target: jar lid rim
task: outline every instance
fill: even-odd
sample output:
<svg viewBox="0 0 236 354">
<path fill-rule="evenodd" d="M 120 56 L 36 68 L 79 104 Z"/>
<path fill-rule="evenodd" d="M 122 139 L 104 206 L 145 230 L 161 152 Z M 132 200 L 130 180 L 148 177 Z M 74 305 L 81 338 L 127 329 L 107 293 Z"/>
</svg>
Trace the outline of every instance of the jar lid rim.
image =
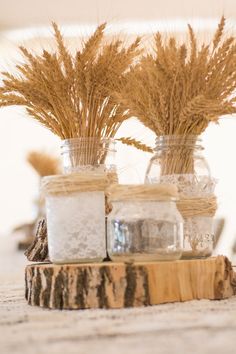
<svg viewBox="0 0 236 354">
<path fill-rule="evenodd" d="M 112 138 L 104 137 L 72 137 L 74 138 L 69 138 L 63 139 L 61 140 L 62 144 L 72 142 L 78 142 L 78 143 L 82 141 L 92 141 L 92 140 L 96 141 L 100 142 L 98 141 L 104 142 L 108 141 L 111 142 L 116 143 L 116 139 Z"/>
<path fill-rule="evenodd" d="M 155 139 L 156 145 L 153 151 L 157 151 L 161 149 L 164 149 L 172 147 L 176 148 L 177 147 L 183 148 L 184 147 L 189 149 L 198 150 L 204 150 L 204 148 L 202 145 L 202 139 L 200 136 L 191 134 L 189 135 L 162 135 L 156 136 L 156 141 Z"/>
<path fill-rule="evenodd" d="M 195 139 L 199 141 L 203 141 L 202 140 L 201 136 L 193 134 L 171 134 L 169 135 L 165 134 L 163 135 L 157 135 L 156 137 L 157 139 L 166 138 L 171 138 L 175 139 L 174 138 L 178 139 L 180 138 L 191 139 Z"/>
</svg>

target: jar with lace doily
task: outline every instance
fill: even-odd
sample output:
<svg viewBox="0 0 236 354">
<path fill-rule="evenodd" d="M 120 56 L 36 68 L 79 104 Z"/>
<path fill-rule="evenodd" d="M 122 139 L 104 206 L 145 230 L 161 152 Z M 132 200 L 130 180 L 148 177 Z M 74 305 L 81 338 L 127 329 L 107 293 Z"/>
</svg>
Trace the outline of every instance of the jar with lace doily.
<svg viewBox="0 0 236 354">
<path fill-rule="evenodd" d="M 107 185 L 107 177 L 105 173 L 91 173 L 85 172 L 44 177 L 42 180 L 42 191 L 45 196 L 46 204 L 47 231 L 48 239 L 49 257 L 51 262 L 60 264 L 67 263 L 101 262 L 106 256 L 105 195 L 105 189 Z"/>
<path fill-rule="evenodd" d="M 176 185 L 178 189 L 180 200 L 177 205 L 184 218 L 184 243 L 183 258 L 202 258 L 210 256 L 212 254 L 214 242 L 213 219 L 217 207 L 216 200 L 214 193 L 215 187 L 215 179 L 212 178 L 209 166 L 203 154 L 203 148 L 201 144 L 201 140 L 196 136 L 183 136 L 161 136 L 157 137 L 156 142 L 155 154 L 151 159 L 146 172 L 146 183 L 170 183 Z"/>
</svg>

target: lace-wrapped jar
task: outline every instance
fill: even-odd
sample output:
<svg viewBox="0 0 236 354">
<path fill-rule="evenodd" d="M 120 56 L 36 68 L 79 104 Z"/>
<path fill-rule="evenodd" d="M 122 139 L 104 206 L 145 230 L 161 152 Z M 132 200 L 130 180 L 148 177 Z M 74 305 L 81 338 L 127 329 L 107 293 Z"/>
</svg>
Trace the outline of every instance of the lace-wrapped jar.
<svg viewBox="0 0 236 354">
<path fill-rule="evenodd" d="M 180 198 L 183 202 L 178 204 L 180 210 L 185 219 L 184 228 L 184 245 L 183 258 L 203 258 L 212 255 L 214 241 L 213 226 L 213 217 L 217 207 L 214 193 L 215 185 L 215 181 L 211 176 L 209 166 L 202 153 L 203 149 L 201 145 L 201 140 L 196 136 L 159 136 L 156 142 L 156 151 L 149 164 L 146 175 L 146 183 L 170 183 L 176 185 L 178 188 Z M 184 210 L 180 209 L 184 204 Z"/>
<path fill-rule="evenodd" d="M 181 257 L 183 245 L 183 231 L 182 224 L 183 220 L 179 212 L 176 207 L 175 200 L 177 196 L 177 190 L 174 186 L 156 185 L 119 185 L 110 187 L 109 194 L 109 198 L 112 203 L 112 211 L 109 215 L 107 224 L 108 228 L 108 253 L 111 259 L 115 261 L 147 261 L 170 260 L 175 260 Z"/>
<path fill-rule="evenodd" d="M 82 173 L 44 177 L 42 181 L 42 186 L 46 199 L 46 211 L 49 253 L 49 257 L 52 262 L 61 264 L 66 263 L 91 262 L 98 262 L 103 260 L 106 256 L 105 216 L 105 197 L 104 192 L 107 181 L 105 174 L 90 174 Z"/>
</svg>

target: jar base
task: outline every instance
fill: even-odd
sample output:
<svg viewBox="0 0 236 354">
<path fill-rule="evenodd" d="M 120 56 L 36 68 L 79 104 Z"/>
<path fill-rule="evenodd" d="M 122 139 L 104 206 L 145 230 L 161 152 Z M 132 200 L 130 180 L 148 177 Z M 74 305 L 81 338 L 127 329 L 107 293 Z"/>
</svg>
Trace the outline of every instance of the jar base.
<svg viewBox="0 0 236 354">
<path fill-rule="evenodd" d="M 152 254 L 143 254 L 137 253 L 127 254 L 113 255 L 109 254 L 109 256 L 113 262 L 147 262 L 166 261 L 171 261 L 178 260 L 181 258 L 182 252 L 173 252 L 175 253 L 167 254 L 156 254 L 158 253 Z"/>
<path fill-rule="evenodd" d="M 105 257 L 101 257 L 99 258 L 87 258 L 71 260 L 72 259 L 58 260 L 52 260 L 50 261 L 54 264 L 62 265 L 63 264 L 78 264 L 95 263 L 102 263 L 102 262 Z"/>
<path fill-rule="evenodd" d="M 194 259 L 203 259 L 208 258 L 212 256 L 212 252 L 208 251 L 183 251 L 181 259 L 187 259 L 185 260 Z"/>
</svg>

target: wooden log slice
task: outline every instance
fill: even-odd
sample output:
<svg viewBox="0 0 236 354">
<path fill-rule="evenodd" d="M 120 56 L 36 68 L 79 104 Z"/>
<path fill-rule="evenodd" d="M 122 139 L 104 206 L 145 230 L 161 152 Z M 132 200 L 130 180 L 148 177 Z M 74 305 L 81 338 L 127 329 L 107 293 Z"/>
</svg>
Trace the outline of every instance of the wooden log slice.
<svg viewBox="0 0 236 354">
<path fill-rule="evenodd" d="M 29 304 L 54 309 L 114 308 L 118 308 L 153 305 L 172 302 L 186 301 L 196 299 L 223 299 L 231 297 L 236 291 L 236 278 L 229 260 L 223 256 L 201 260 L 183 260 L 171 262 L 136 263 L 130 264 L 109 262 L 96 264 L 71 264 L 67 265 L 37 264 L 28 265 L 25 272 L 26 288 L 26 299 Z"/>
</svg>

